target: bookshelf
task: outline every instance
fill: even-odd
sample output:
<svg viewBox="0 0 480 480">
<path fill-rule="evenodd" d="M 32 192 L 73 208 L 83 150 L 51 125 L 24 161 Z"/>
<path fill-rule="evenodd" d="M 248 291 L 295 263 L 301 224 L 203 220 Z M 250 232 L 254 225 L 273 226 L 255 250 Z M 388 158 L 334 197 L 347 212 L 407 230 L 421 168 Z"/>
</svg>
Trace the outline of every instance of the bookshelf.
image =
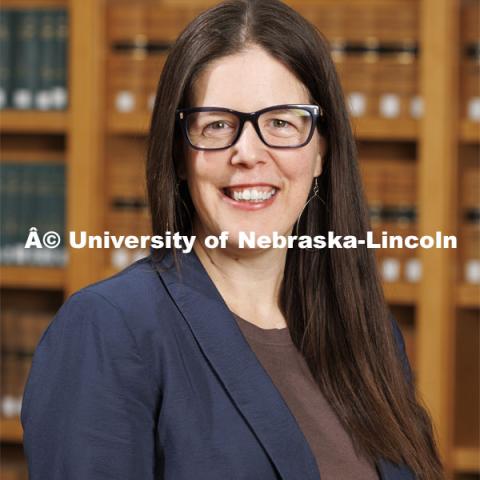
<svg viewBox="0 0 480 480">
<path fill-rule="evenodd" d="M 154 0 L 146 2 L 80 0 L 4 0 L 4 6 L 28 7 L 61 6 L 68 8 L 70 21 L 69 46 L 69 110 L 60 112 L 0 111 L 0 133 L 3 149 L 27 161 L 41 161 L 46 158 L 67 164 L 67 230 L 86 230 L 90 233 L 100 233 L 114 226 L 122 227 L 124 220 L 111 206 L 118 192 L 109 186 L 112 177 L 121 184 L 123 177 L 136 178 L 142 173 L 142 149 L 149 124 L 148 95 L 154 84 L 136 85 L 143 107 L 124 112 L 115 110 L 111 69 L 123 66 L 112 46 L 120 38 L 131 41 L 150 32 L 144 25 L 157 25 L 154 41 L 171 41 L 184 24 L 199 11 L 216 2 L 204 0 Z M 292 0 L 287 2 L 317 24 L 319 7 L 392 8 L 416 11 L 415 37 L 420 47 L 417 62 L 418 88 L 424 101 L 423 115 L 418 118 L 383 118 L 371 114 L 351 119 L 361 153 L 371 159 L 415 168 L 416 201 L 418 234 L 430 234 L 438 230 L 445 234 L 459 234 L 462 225 L 461 200 L 463 188 L 461 177 L 466 151 L 471 159 L 478 152 L 480 141 L 480 122 L 466 119 L 463 110 L 460 68 L 462 60 L 462 8 L 478 5 L 479 0 Z M 478 390 L 477 372 L 469 367 L 478 355 L 478 345 L 467 341 L 477 335 L 480 322 L 480 285 L 465 282 L 462 272 L 462 253 L 450 250 L 421 250 L 422 277 L 417 283 L 400 279 L 384 283 L 384 295 L 403 328 L 414 368 L 418 391 L 433 418 L 448 479 L 479 478 L 480 440 L 474 426 L 479 417 L 479 406 L 461 399 Z M 22 298 L 22 292 L 66 296 L 83 286 L 116 273 L 108 252 L 71 250 L 65 268 L 1 267 L 0 284 L 3 293 L 15 292 L 15 298 Z M 21 444 L 22 434 L 18 419 L 0 420 L 0 441 Z M 156 82 L 165 55 L 161 52 L 145 63 L 144 76 Z M 120 29 L 122 11 L 113 7 L 121 5 L 131 22 L 125 30 Z M 148 16 L 140 8 L 145 3 L 158 9 L 156 16 Z M 148 219 L 143 217 L 135 223 L 138 230 L 144 229 Z M 129 193 L 136 198 L 141 195 L 141 189 L 132 188 Z M 335 32 L 324 31 L 327 37 Z"/>
<path fill-rule="evenodd" d="M 64 112 L 46 112 L 24 111 L 18 111 L 12 110 L 2 112 L 0 125 L 2 133 L 28 133 L 65 134 L 68 122 L 68 114 Z"/>
</svg>

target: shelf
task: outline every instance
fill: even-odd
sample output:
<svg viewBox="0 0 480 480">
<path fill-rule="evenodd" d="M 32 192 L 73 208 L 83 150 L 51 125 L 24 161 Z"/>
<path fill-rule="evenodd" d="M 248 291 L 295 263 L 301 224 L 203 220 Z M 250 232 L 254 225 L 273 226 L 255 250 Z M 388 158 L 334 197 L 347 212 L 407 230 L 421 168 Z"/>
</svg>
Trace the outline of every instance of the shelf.
<svg viewBox="0 0 480 480">
<path fill-rule="evenodd" d="M 110 112 L 107 117 L 107 129 L 109 133 L 120 134 L 146 135 L 148 131 L 151 116 L 150 113 L 137 113 L 133 114 L 127 113 Z"/>
<path fill-rule="evenodd" d="M 68 121 L 68 113 L 63 111 L 48 112 L 36 111 L 27 111 L 5 110 L 0 112 L 0 133 L 40 133 L 61 134 L 66 133 Z"/>
<path fill-rule="evenodd" d="M 460 137 L 462 141 L 469 143 L 480 143 L 480 123 L 466 120 L 462 120 L 460 126 Z"/>
<path fill-rule="evenodd" d="M 384 295 L 386 300 L 388 304 L 403 305 L 415 305 L 417 300 L 418 285 L 414 283 L 385 283 L 384 281 L 383 285 Z"/>
<path fill-rule="evenodd" d="M 355 137 L 362 140 L 375 140 L 386 141 L 393 140 L 416 141 L 418 137 L 419 123 L 416 119 L 399 119 L 373 118 L 352 118 L 352 126 Z"/>
<path fill-rule="evenodd" d="M 480 285 L 463 284 L 458 286 L 456 294 L 457 300 L 457 306 L 461 307 L 465 307 L 480 308 Z"/>
<path fill-rule="evenodd" d="M 5 8 L 28 9 L 33 8 L 56 7 L 68 7 L 68 0 L 2 0 L 2 7 Z"/>
<path fill-rule="evenodd" d="M 460 472 L 480 473 L 480 447 L 458 447 L 454 449 L 453 456 L 453 463 L 455 471 Z"/>
<path fill-rule="evenodd" d="M 63 268 L 59 267 L 8 266 L 0 266 L 0 286 L 10 288 L 22 288 L 48 290 L 63 290 L 65 281 L 65 272 Z"/>
<path fill-rule="evenodd" d="M 0 418 L 0 441 L 3 442 L 22 443 L 23 439 L 23 431 L 21 423 L 19 418 Z"/>
</svg>

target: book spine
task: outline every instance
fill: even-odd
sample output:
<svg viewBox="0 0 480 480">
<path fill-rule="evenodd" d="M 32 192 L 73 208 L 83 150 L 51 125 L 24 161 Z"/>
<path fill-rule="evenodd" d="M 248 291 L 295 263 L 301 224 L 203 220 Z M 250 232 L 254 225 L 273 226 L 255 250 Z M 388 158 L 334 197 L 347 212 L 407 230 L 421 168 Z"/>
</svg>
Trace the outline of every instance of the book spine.
<svg viewBox="0 0 480 480">
<path fill-rule="evenodd" d="M 53 75 L 55 46 L 55 20 L 54 11 L 47 9 L 40 13 L 40 25 L 39 29 L 40 39 L 40 70 L 39 83 L 35 98 L 35 107 L 40 110 L 49 110 L 53 108 L 52 96 L 54 81 Z"/>
<path fill-rule="evenodd" d="M 13 12 L 10 10 L 0 9 L 0 110 L 10 107 L 11 72 L 12 48 Z"/>
<path fill-rule="evenodd" d="M 5 237 L 5 245 L 3 251 L 3 262 L 6 264 L 12 264 L 15 262 L 14 245 L 18 237 L 18 215 L 20 196 L 20 166 L 12 163 L 12 164 L 5 165 L 5 203 L 4 207 L 5 217 L 5 227 L 4 231 Z"/>
<path fill-rule="evenodd" d="M 15 36 L 16 47 L 15 52 L 14 84 L 13 97 L 13 107 L 19 109 L 32 109 L 34 106 L 34 99 L 39 79 L 39 13 L 35 10 L 26 10 L 17 12 L 17 22 Z"/>
<path fill-rule="evenodd" d="M 53 67 L 53 83 L 51 90 L 52 108 L 59 110 L 64 110 L 68 107 L 67 70 L 68 38 L 69 34 L 68 27 L 68 14 L 66 10 L 57 10 L 54 15 L 54 32 L 52 69 Z"/>
</svg>

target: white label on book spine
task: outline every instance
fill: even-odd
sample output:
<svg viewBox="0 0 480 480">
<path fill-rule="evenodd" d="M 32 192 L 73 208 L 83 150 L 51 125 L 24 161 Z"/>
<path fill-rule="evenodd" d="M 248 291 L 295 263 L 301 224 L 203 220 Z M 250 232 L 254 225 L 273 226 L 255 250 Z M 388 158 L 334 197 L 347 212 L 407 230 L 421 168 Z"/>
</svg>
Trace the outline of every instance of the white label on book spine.
<svg viewBox="0 0 480 480">
<path fill-rule="evenodd" d="M 416 258 L 411 258 L 405 262 L 405 280 L 411 283 L 416 283 L 420 281 L 422 274 L 421 261 Z"/>
<path fill-rule="evenodd" d="M 380 96 L 379 106 L 379 110 L 382 117 L 389 118 L 397 118 L 400 114 L 400 100 L 397 94 L 384 94 Z"/>
<path fill-rule="evenodd" d="M 135 98 L 132 92 L 128 91 L 121 91 L 116 94 L 115 100 L 115 106 L 118 111 L 124 113 L 133 111 L 135 107 Z"/>
<path fill-rule="evenodd" d="M 350 112 L 353 117 L 359 117 L 364 116 L 366 112 L 367 104 L 366 98 L 364 93 L 358 92 L 351 92 L 348 96 L 348 104 Z"/>
<path fill-rule="evenodd" d="M 13 106 L 18 109 L 29 109 L 33 108 L 33 96 L 31 91 L 27 89 L 16 89 L 13 94 Z"/>
<path fill-rule="evenodd" d="M 6 93 L 4 88 L 0 88 L 0 109 L 2 109 L 6 107 Z"/>
<path fill-rule="evenodd" d="M 480 121 L 480 97 L 473 97 L 469 99 L 468 104 L 467 110 L 468 112 L 468 119 L 474 121 Z"/>
<path fill-rule="evenodd" d="M 399 280 L 400 274 L 400 263 L 398 259 L 394 258 L 385 258 L 382 263 L 382 277 L 385 282 L 395 282 Z"/>
<path fill-rule="evenodd" d="M 156 96 L 155 93 L 153 93 L 149 95 L 148 100 L 148 109 L 151 111 L 153 111 Z"/>
<path fill-rule="evenodd" d="M 60 110 L 65 109 L 67 106 L 67 92 L 66 88 L 62 87 L 54 87 L 51 91 L 51 99 L 53 107 Z"/>
<path fill-rule="evenodd" d="M 480 284 L 480 260 L 476 259 L 471 259 L 466 262 L 465 267 L 465 279 L 467 283 L 476 284 Z"/>
<path fill-rule="evenodd" d="M 422 117 L 424 112 L 424 104 L 423 99 L 421 96 L 417 95 L 412 98 L 410 104 L 410 113 L 412 118 L 416 118 L 417 119 Z"/>
<path fill-rule="evenodd" d="M 37 109 L 42 110 L 50 110 L 52 107 L 52 99 L 49 91 L 47 90 L 42 90 L 38 92 L 37 92 L 35 96 L 35 105 Z"/>
</svg>

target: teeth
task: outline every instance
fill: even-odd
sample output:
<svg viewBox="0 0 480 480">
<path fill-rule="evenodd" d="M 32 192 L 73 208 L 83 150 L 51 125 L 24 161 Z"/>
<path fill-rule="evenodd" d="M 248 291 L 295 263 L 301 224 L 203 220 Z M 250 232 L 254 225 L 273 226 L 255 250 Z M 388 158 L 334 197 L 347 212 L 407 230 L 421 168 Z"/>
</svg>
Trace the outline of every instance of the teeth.
<svg viewBox="0 0 480 480">
<path fill-rule="evenodd" d="M 270 198 L 276 193 L 276 189 L 274 188 L 268 192 L 263 192 L 253 189 L 246 189 L 242 191 L 236 191 L 230 192 L 233 199 L 237 201 L 248 201 L 255 202 L 268 200 Z"/>
</svg>

